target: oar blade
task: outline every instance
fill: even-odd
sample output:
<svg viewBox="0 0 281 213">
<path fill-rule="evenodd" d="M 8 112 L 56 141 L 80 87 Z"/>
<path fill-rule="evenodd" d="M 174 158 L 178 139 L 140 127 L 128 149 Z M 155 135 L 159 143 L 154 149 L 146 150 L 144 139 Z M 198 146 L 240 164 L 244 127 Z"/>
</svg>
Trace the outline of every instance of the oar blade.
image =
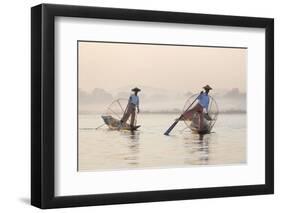
<svg viewBox="0 0 281 213">
<path fill-rule="evenodd" d="M 164 134 L 164 135 L 169 136 L 169 134 L 177 124 L 179 121 L 179 119 L 177 119 L 166 131 Z"/>
</svg>

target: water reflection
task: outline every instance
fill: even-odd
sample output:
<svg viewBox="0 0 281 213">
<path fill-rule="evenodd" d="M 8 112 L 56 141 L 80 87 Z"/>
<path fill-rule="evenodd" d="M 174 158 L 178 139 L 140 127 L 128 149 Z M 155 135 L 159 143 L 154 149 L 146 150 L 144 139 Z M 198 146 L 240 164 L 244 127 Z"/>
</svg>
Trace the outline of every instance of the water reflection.
<svg viewBox="0 0 281 213">
<path fill-rule="evenodd" d="M 204 165 L 208 164 L 209 158 L 209 141 L 211 137 L 210 138 L 210 134 L 200 134 L 199 137 L 198 146 L 199 158 L 200 164 L 204 164 Z"/>
<path fill-rule="evenodd" d="M 189 137 L 185 137 L 184 147 L 185 149 L 186 156 L 184 160 L 184 164 L 190 164 L 203 165 L 207 165 L 209 161 L 209 143 L 211 139 L 211 134 L 194 134 L 188 133 L 189 135 Z"/>
<path fill-rule="evenodd" d="M 123 135 L 126 139 L 126 144 L 128 148 L 128 150 L 124 157 L 125 162 L 130 166 L 136 167 L 139 163 L 139 152 L 140 152 L 139 148 L 139 144 L 140 132 L 132 131 L 130 132 L 124 132 Z"/>
<path fill-rule="evenodd" d="M 165 121 L 171 120 L 173 115 L 154 115 L 143 115 L 141 123 L 146 124 L 138 131 L 133 132 L 108 130 L 106 127 L 95 130 L 90 129 L 90 127 L 100 125 L 100 120 L 93 120 L 87 115 L 84 120 L 80 119 L 79 140 L 79 157 L 78 155 L 79 171 L 99 171 L 135 169 L 164 168 L 180 168 L 192 165 L 221 165 L 242 163 L 246 162 L 246 141 L 245 115 L 225 115 L 221 117 L 214 130 L 214 133 L 203 135 L 194 134 L 188 128 L 181 131 L 184 125 L 178 127 L 169 137 L 163 135 L 163 130 L 167 129 Z"/>
</svg>

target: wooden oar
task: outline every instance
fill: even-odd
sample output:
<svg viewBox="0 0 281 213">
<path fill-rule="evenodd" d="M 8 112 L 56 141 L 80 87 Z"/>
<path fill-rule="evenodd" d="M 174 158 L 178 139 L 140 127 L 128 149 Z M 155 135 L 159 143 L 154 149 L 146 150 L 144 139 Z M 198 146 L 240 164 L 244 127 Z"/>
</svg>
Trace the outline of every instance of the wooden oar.
<svg viewBox="0 0 281 213">
<path fill-rule="evenodd" d="M 179 118 L 177 118 L 173 124 L 168 128 L 164 134 L 164 135 L 168 136 L 169 134 L 177 124 L 183 116 L 183 114 L 181 114 Z M 194 103 L 201 94 L 201 92 L 196 98 L 189 106 L 185 111 L 189 110 L 189 109 Z"/>
</svg>

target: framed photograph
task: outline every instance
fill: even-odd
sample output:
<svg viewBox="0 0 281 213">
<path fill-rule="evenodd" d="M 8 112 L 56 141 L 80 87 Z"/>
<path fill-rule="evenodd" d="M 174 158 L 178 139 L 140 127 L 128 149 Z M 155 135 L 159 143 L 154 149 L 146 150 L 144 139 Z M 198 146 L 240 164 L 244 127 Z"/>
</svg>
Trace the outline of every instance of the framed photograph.
<svg viewBox="0 0 281 213">
<path fill-rule="evenodd" d="M 146 202 L 268 194 L 274 193 L 274 20 L 270 18 L 245 17 L 111 8 L 43 4 L 31 8 L 31 90 L 32 125 L 31 154 L 31 204 L 40 208 L 52 208 Z"/>
</svg>

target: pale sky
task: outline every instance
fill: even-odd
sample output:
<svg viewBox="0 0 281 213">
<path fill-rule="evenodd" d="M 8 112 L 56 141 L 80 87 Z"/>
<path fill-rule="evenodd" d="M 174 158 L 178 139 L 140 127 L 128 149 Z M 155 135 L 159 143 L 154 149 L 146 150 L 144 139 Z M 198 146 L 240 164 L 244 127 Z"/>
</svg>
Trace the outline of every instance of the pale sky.
<svg viewBox="0 0 281 213">
<path fill-rule="evenodd" d="M 141 44 L 102 43 L 94 42 L 79 42 L 79 59 L 78 63 L 79 69 L 79 88 L 86 91 L 90 91 L 96 88 L 102 88 L 108 91 L 112 91 L 118 88 L 129 85 L 154 87 L 174 91 L 196 91 L 201 90 L 202 86 L 209 84 L 213 89 L 220 88 L 228 89 L 237 88 L 244 93 L 246 89 L 247 59 L 247 49 L 233 48 L 196 47 L 188 46 L 147 45 Z"/>
</svg>

